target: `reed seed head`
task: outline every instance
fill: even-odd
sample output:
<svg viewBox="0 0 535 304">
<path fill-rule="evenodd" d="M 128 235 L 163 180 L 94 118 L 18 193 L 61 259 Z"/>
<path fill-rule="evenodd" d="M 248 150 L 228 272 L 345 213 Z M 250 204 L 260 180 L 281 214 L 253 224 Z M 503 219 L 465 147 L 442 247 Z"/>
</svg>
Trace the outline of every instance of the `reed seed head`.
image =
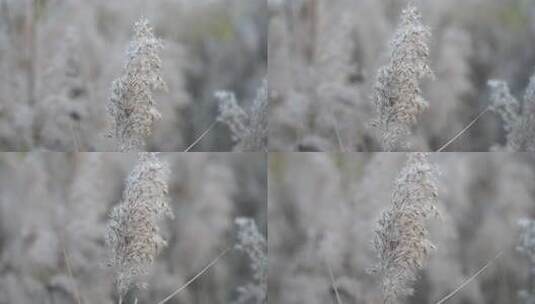
<svg viewBox="0 0 535 304">
<path fill-rule="evenodd" d="M 433 73 L 429 65 L 429 49 L 428 45 L 431 34 L 429 29 L 422 24 L 421 16 L 416 7 L 409 5 L 402 13 L 401 22 L 391 43 L 391 51 L 389 63 L 378 71 L 374 100 L 379 117 L 371 123 L 382 132 L 384 150 L 390 151 L 407 148 L 406 136 L 410 134 L 410 128 L 416 124 L 419 115 L 428 108 L 428 102 L 421 96 L 420 80 L 426 77 L 432 77 Z"/>
<path fill-rule="evenodd" d="M 127 62 L 122 76 L 113 82 L 111 95 L 108 105 L 108 111 L 112 120 L 108 136 L 116 139 L 119 151 L 143 151 L 145 146 L 145 138 L 151 134 L 154 121 L 159 120 L 161 115 L 154 105 L 153 91 L 166 89 L 166 85 L 161 75 L 162 64 L 158 53 L 163 47 L 161 40 L 155 38 L 151 27 L 146 19 L 140 19 L 134 26 L 135 34 L 134 39 L 130 42 L 127 52 Z"/>
<path fill-rule="evenodd" d="M 411 285 L 417 278 L 417 272 L 423 268 L 431 251 L 435 248 L 428 238 L 428 231 L 426 227 L 426 221 L 434 216 L 439 216 L 436 206 L 438 202 L 438 189 L 435 177 L 436 173 L 434 167 L 428 162 L 426 153 L 411 153 L 407 162 L 396 181 L 394 187 L 391 209 L 384 211 L 379 221 L 373 244 L 378 255 L 379 261 L 374 270 L 379 274 L 382 280 L 382 285 L 385 304 L 397 304 L 404 297 L 412 294 L 413 290 Z"/>
<path fill-rule="evenodd" d="M 169 172 L 167 165 L 160 162 L 157 157 L 156 153 L 140 153 L 138 163 L 128 177 L 123 195 L 122 202 L 111 210 L 106 233 L 106 243 L 110 251 L 110 266 L 114 268 L 116 274 L 115 281 L 119 295 L 124 296 L 132 285 L 143 287 L 143 277 L 148 273 L 149 269 L 160 250 L 166 246 L 166 242 L 159 233 L 158 222 L 164 216 L 174 217 L 169 207 L 167 198 L 168 190 L 167 181 Z"/>
</svg>

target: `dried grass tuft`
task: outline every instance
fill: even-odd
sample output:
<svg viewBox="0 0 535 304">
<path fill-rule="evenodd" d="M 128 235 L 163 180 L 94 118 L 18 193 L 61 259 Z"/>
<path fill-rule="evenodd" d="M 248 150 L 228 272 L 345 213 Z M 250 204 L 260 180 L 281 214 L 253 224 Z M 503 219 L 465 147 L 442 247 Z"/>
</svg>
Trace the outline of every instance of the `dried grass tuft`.
<svg viewBox="0 0 535 304">
<path fill-rule="evenodd" d="M 389 151 L 402 150 L 408 147 L 406 139 L 410 132 L 410 128 L 417 123 L 418 116 L 428 108 L 428 103 L 421 94 L 420 80 L 426 77 L 432 77 L 433 73 L 429 65 L 429 48 L 428 44 L 431 36 L 430 30 L 422 24 L 422 17 L 415 6 L 409 5 L 402 13 L 401 22 L 391 43 L 391 49 L 390 60 L 388 64 L 379 69 L 375 86 L 375 92 L 374 101 L 379 117 L 372 122 L 372 126 L 377 127 L 382 134 L 382 141 L 384 150 Z"/>
<path fill-rule="evenodd" d="M 167 244 L 159 232 L 158 221 L 165 216 L 174 217 L 168 205 L 168 188 L 167 184 L 168 174 L 167 165 L 160 162 L 157 157 L 156 153 L 140 153 L 137 165 L 128 177 L 122 202 L 111 211 L 106 233 L 106 243 L 110 251 L 110 259 L 109 264 L 115 271 L 115 281 L 119 296 L 123 297 L 132 286 L 143 287 L 143 278 L 148 272 L 157 255 Z"/>
<path fill-rule="evenodd" d="M 438 202 L 438 189 L 435 177 L 436 173 L 434 167 L 428 162 L 426 153 L 411 153 L 406 164 L 395 182 L 391 208 L 383 212 L 378 225 L 373 243 L 380 262 L 374 268 L 381 278 L 384 300 L 384 304 L 395 304 L 405 297 L 414 293 L 411 284 L 417 279 L 417 272 L 424 267 L 428 257 L 434 246 L 428 238 L 428 231 L 426 227 L 426 220 L 439 215 L 436 206 Z"/>
</svg>

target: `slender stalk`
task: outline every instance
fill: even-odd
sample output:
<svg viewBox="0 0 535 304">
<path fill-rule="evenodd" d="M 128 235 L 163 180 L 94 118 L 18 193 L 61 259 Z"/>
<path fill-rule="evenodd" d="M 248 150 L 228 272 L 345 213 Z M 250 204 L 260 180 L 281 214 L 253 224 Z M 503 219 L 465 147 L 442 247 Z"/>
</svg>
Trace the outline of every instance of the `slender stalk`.
<svg viewBox="0 0 535 304">
<path fill-rule="evenodd" d="M 212 128 L 216 125 L 218 121 L 214 121 L 197 139 L 189 146 L 187 148 L 184 152 L 188 152 L 200 141 L 205 137 Z"/>
<path fill-rule="evenodd" d="M 328 269 L 331 282 L 331 284 L 334 290 L 336 298 L 337 304 L 342 304 L 342 302 L 337 288 L 335 283 L 334 276 L 332 269 L 328 261 L 326 261 L 326 262 Z"/>
<path fill-rule="evenodd" d="M 206 266 L 198 273 L 187 282 L 172 293 L 164 299 L 157 303 L 158 304 L 163 304 L 170 300 L 171 299 L 176 295 L 186 288 L 191 284 L 199 277 L 217 263 L 217 261 L 229 252 L 231 248 L 228 248 L 224 250 Z"/>
<path fill-rule="evenodd" d="M 459 137 L 463 134 L 470 128 L 486 113 L 490 110 L 490 107 L 488 107 L 485 109 L 476 116 L 466 127 L 459 132 L 451 139 L 445 144 L 439 148 L 436 152 L 441 152 L 457 139 Z"/>
<path fill-rule="evenodd" d="M 434 304 L 440 304 L 444 303 L 456 294 L 463 288 L 466 286 L 478 276 L 496 260 L 501 256 L 502 256 L 503 252 L 501 250 L 495 257 L 490 260 L 478 271 L 472 276 L 459 285 L 457 288 L 437 302 Z"/>
<path fill-rule="evenodd" d="M 346 152 L 343 145 L 341 137 L 339 130 L 338 125 L 336 121 L 334 121 L 334 127 L 337 139 L 338 144 L 341 152 Z"/>
<path fill-rule="evenodd" d="M 78 288 L 75 282 L 74 277 L 72 272 L 72 268 L 70 262 L 69 256 L 67 251 L 63 242 L 62 243 L 61 245 L 65 261 L 65 263 L 68 273 L 69 277 L 72 281 L 74 285 L 74 294 L 76 301 L 77 304 L 82 304 L 81 299 L 79 295 Z"/>
</svg>

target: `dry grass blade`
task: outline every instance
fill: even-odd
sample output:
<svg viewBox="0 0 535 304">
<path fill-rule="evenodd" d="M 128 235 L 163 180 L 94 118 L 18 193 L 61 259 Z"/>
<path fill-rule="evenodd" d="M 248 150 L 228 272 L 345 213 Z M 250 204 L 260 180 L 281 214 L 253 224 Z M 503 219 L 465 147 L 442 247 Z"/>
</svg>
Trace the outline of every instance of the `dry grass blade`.
<svg viewBox="0 0 535 304">
<path fill-rule="evenodd" d="M 74 294 L 76 301 L 77 304 L 82 304 L 79 294 L 78 288 L 74 279 L 73 273 L 72 272 L 72 268 L 70 263 L 70 259 L 67 251 L 63 243 L 63 241 L 61 245 L 65 261 L 65 262 L 69 277 L 71 279 L 74 286 Z"/>
<path fill-rule="evenodd" d="M 487 107 L 487 108 L 478 114 L 466 127 L 459 132 L 451 139 L 449 141 L 436 151 L 437 152 L 441 152 L 446 148 L 458 138 L 463 134 L 477 122 L 484 114 L 490 110 L 490 107 Z"/>
<path fill-rule="evenodd" d="M 338 144 L 341 152 L 346 152 L 343 145 L 339 129 L 337 122 L 335 121 L 334 123 L 334 127 L 337 139 Z"/>
<path fill-rule="evenodd" d="M 327 260 L 326 262 L 326 266 L 327 265 L 331 282 L 333 288 L 335 293 L 337 304 L 342 304 L 342 302 L 337 288 L 335 283 L 334 276 L 332 269 L 332 268 Z"/>
<path fill-rule="evenodd" d="M 472 276 L 464 281 L 462 284 L 449 294 L 444 297 L 439 301 L 434 304 L 440 304 L 444 303 L 456 294 L 463 288 L 467 285 L 472 281 L 487 268 L 504 253 L 501 250 L 495 257 L 490 260 L 478 271 Z"/>
<path fill-rule="evenodd" d="M 197 139 L 189 146 L 187 148 L 184 152 L 188 152 L 199 142 L 200 142 L 217 123 L 219 121 L 214 121 Z"/>
<path fill-rule="evenodd" d="M 191 284 L 199 277 L 217 263 L 218 260 L 228 253 L 231 248 L 227 248 L 224 250 L 206 266 L 198 273 L 187 282 L 168 296 L 164 299 L 157 303 L 158 304 L 164 304 L 190 285 Z"/>
</svg>

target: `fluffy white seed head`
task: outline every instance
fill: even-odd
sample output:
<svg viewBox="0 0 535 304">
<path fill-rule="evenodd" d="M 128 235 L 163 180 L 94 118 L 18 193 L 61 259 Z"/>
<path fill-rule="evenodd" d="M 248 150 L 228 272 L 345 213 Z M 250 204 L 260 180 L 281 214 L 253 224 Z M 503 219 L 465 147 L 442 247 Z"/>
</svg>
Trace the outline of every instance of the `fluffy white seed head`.
<svg viewBox="0 0 535 304">
<path fill-rule="evenodd" d="M 523 151 L 535 152 L 535 75 L 530 80 L 524 95 L 524 101 L 522 105 L 510 92 L 509 88 L 506 82 L 499 80 L 490 80 L 488 84 L 491 90 L 490 99 L 492 103 L 491 109 L 497 113 L 502 119 L 504 124 L 504 128 L 507 133 L 507 142 L 506 146 L 507 150 L 520 152 Z"/>
<path fill-rule="evenodd" d="M 389 63 L 378 71 L 374 100 L 379 117 L 371 123 L 381 131 L 384 149 L 388 151 L 406 149 L 406 136 L 410 134 L 410 129 L 417 121 L 420 114 L 428 108 L 428 102 L 421 96 L 420 79 L 433 76 L 429 63 L 429 49 L 428 45 L 431 34 L 428 28 L 422 24 L 420 15 L 416 7 L 409 5 L 402 13 L 401 22 L 391 43 L 391 51 Z"/>
<path fill-rule="evenodd" d="M 412 294 L 413 290 L 411 284 L 416 280 L 418 271 L 423 268 L 431 251 L 434 247 L 428 237 L 428 231 L 426 227 L 426 221 L 432 217 L 439 215 L 436 206 L 438 202 L 438 189 L 435 177 L 435 168 L 428 162 L 426 153 L 411 153 L 407 162 L 396 181 L 394 187 L 391 208 L 383 212 L 379 221 L 373 244 L 380 262 L 374 268 L 381 278 L 385 304 L 397 304 L 406 296 Z"/>
<path fill-rule="evenodd" d="M 258 91 L 249 114 L 249 125 L 247 134 L 240 142 L 236 149 L 238 151 L 248 152 L 261 151 L 267 151 L 267 144 L 268 122 L 267 115 L 268 107 L 268 103 L 267 80 L 264 80 Z"/>
<path fill-rule="evenodd" d="M 236 144 L 233 150 L 244 152 L 267 151 L 267 142 L 268 122 L 267 115 L 268 107 L 267 82 L 265 79 L 257 92 L 257 95 L 249 112 L 247 112 L 239 105 L 233 92 L 219 91 L 214 94 L 219 102 L 219 114 L 217 120 L 227 125 L 231 131 L 232 139 Z"/>
<path fill-rule="evenodd" d="M 225 91 L 216 91 L 215 96 L 219 101 L 219 114 L 217 120 L 227 125 L 231 132 L 233 141 L 238 142 L 247 135 L 248 115 L 243 109 L 238 103 L 235 95 L 233 92 Z"/>
<path fill-rule="evenodd" d="M 111 211 L 106 233 L 106 243 L 110 251 L 110 266 L 114 268 L 116 285 L 119 295 L 125 295 L 131 286 L 143 286 L 143 277 L 148 273 L 149 269 L 160 250 L 167 245 L 159 232 L 158 221 L 164 216 L 174 216 L 168 205 L 168 190 L 167 181 L 169 172 L 167 166 L 158 160 L 156 153 L 140 153 L 138 163 L 128 177 L 123 195 L 122 202 Z"/>
<path fill-rule="evenodd" d="M 161 118 L 161 115 L 154 105 L 153 91 L 166 89 L 166 85 L 161 76 L 162 63 L 158 53 L 163 47 L 162 42 L 154 36 L 152 29 L 146 19 L 142 19 L 134 25 L 135 36 L 128 46 L 127 55 L 127 62 L 122 76 L 114 81 L 112 85 L 112 91 L 108 105 L 108 111 L 112 119 L 108 135 L 116 140 L 119 151 L 143 151 L 145 146 L 145 138 L 150 135 L 153 123 Z"/>
<path fill-rule="evenodd" d="M 249 283 L 238 288 L 239 297 L 236 303 L 239 304 L 251 303 L 260 304 L 266 303 L 267 299 L 267 242 L 263 235 L 259 232 L 254 219 L 240 217 L 235 220 L 238 230 L 237 238 L 238 242 L 235 247 L 249 256 L 251 267 L 254 273 L 254 283 Z"/>
<path fill-rule="evenodd" d="M 512 96 L 510 92 L 509 87 L 506 82 L 498 80 L 491 80 L 487 83 L 491 89 L 491 93 L 492 109 L 499 114 L 504 122 L 506 131 L 511 132 L 514 128 L 519 119 L 520 105 L 516 98 Z"/>
</svg>

